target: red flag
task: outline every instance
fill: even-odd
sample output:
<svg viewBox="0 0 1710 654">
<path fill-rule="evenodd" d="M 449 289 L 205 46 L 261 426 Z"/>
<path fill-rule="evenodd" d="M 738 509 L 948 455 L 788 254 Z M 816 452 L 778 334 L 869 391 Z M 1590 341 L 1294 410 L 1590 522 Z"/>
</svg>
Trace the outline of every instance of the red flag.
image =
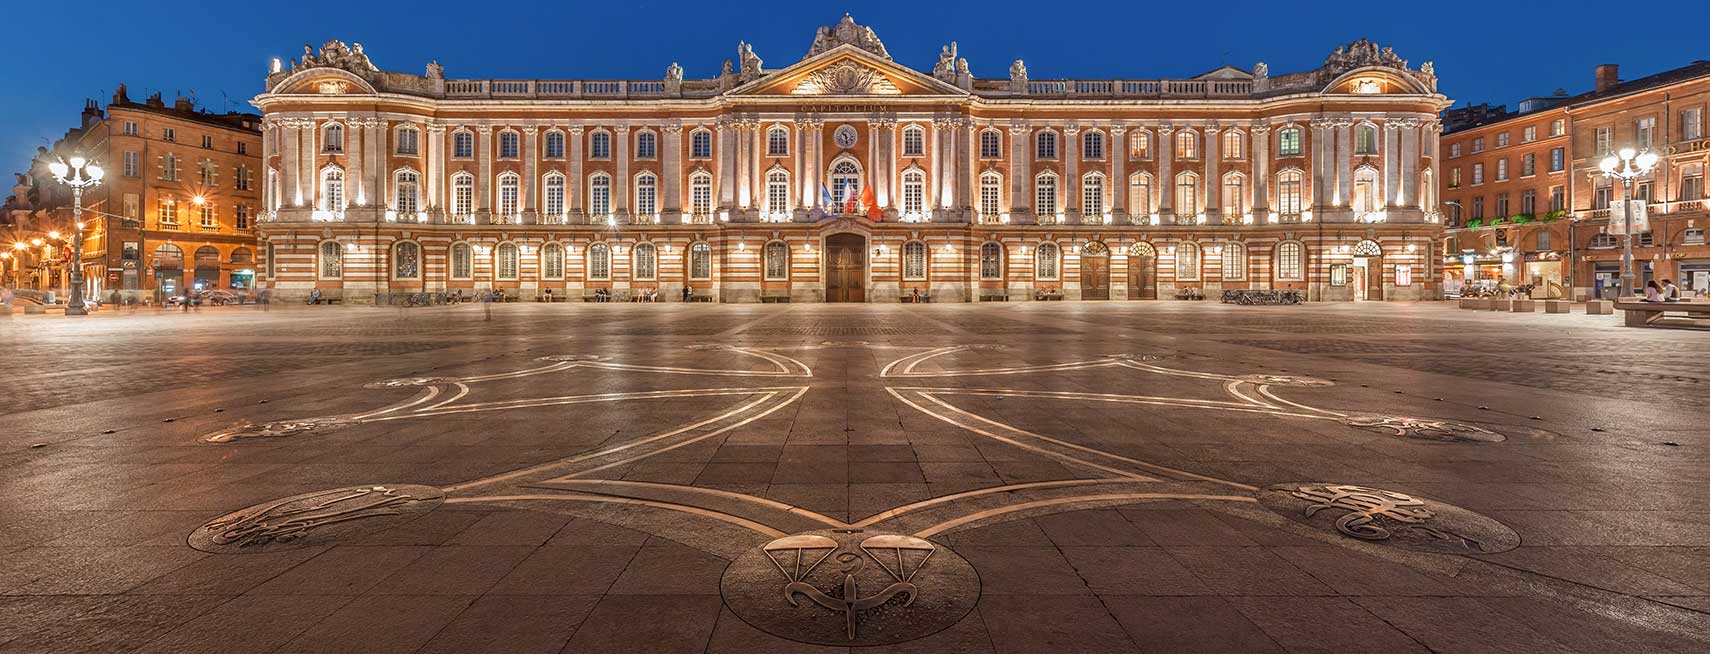
<svg viewBox="0 0 1710 654">
<path fill-rule="evenodd" d="M 874 195 L 870 185 L 863 188 L 861 198 L 861 203 L 867 207 L 867 217 L 872 220 L 878 221 L 882 216 L 881 210 L 877 207 Z"/>
</svg>

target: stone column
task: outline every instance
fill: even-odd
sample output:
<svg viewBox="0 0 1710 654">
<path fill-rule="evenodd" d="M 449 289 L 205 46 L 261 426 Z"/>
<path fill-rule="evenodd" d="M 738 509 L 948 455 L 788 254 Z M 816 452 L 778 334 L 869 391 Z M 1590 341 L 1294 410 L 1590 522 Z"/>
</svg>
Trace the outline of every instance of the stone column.
<svg viewBox="0 0 1710 654">
<path fill-rule="evenodd" d="M 1251 206 L 1256 224 L 1262 224 L 1268 221 L 1268 196 L 1269 184 L 1268 180 L 1270 159 L 1269 136 L 1272 127 L 1266 125 L 1253 125 L 1251 129 L 1251 143 L 1252 171 Z"/>
<path fill-rule="evenodd" d="M 1221 158 L 1222 133 L 1218 125 L 1207 125 L 1203 134 L 1204 144 L 1202 151 L 1204 158 L 1204 192 L 1202 205 L 1208 224 L 1215 225 L 1225 224 L 1220 210 L 1221 200 L 1221 180 L 1219 176 L 1219 166 Z"/>
<path fill-rule="evenodd" d="M 585 181 L 583 173 L 583 137 L 585 129 L 584 125 L 571 125 L 568 130 L 568 145 L 569 173 L 566 191 L 569 215 L 575 220 L 585 216 L 584 203 L 584 195 Z"/>
<path fill-rule="evenodd" d="M 633 222 L 630 212 L 630 141 L 629 137 L 630 129 L 628 125 L 619 125 L 614 128 L 614 158 L 616 170 L 612 185 L 612 203 L 614 216 L 621 222 Z"/>
<path fill-rule="evenodd" d="M 716 125 L 717 144 L 715 182 L 717 186 L 718 210 L 727 211 L 736 206 L 735 181 L 734 177 L 736 168 L 735 147 L 737 126 L 736 120 L 727 117 L 719 119 Z"/>
<path fill-rule="evenodd" d="M 365 140 L 369 145 L 369 149 L 372 154 L 368 168 L 373 179 L 371 195 L 368 203 L 384 207 L 391 207 L 389 184 L 391 177 L 386 163 L 389 151 L 389 130 L 387 121 L 374 117 L 369 122 L 371 133 Z"/>
<path fill-rule="evenodd" d="M 437 215 L 436 222 L 443 221 L 442 206 L 443 208 L 442 191 L 445 174 L 444 156 L 445 150 L 446 126 L 439 124 L 428 124 L 425 131 L 427 138 L 425 145 L 426 151 L 425 167 L 426 171 L 426 208 Z"/>
<path fill-rule="evenodd" d="M 1312 129 L 1311 157 L 1312 197 L 1310 206 L 1318 213 L 1332 205 L 1330 190 L 1333 184 L 1333 176 L 1330 171 L 1331 153 L 1335 150 L 1331 140 L 1331 128 L 1334 122 L 1330 119 L 1320 118 L 1311 120 L 1310 125 Z"/>
<path fill-rule="evenodd" d="M 523 129 L 523 151 L 524 170 L 519 187 L 522 215 L 522 220 L 526 225 L 539 222 L 537 217 L 536 188 L 539 171 L 539 127 L 526 125 Z"/>
<path fill-rule="evenodd" d="M 1351 183 L 1352 119 L 1343 118 L 1337 121 L 1336 128 L 1336 139 L 1335 161 L 1336 173 L 1336 193 L 1335 197 L 1338 208 L 1348 208 L 1351 204 Z"/>
<path fill-rule="evenodd" d="M 821 177 L 827 162 L 823 152 L 823 133 L 824 121 L 818 117 L 810 120 L 810 155 L 807 173 L 810 179 L 808 206 L 818 206 L 823 199 L 822 188 L 826 186 L 826 182 Z"/>
<path fill-rule="evenodd" d="M 894 142 L 896 122 L 894 118 L 880 117 L 869 121 L 874 153 L 870 160 L 873 170 L 874 195 L 876 203 L 883 209 L 890 209 L 896 207 L 892 196 L 892 190 L 897 169 L 895 157 L 896 151 Z"/>
<path fill-rule="evenodd" d="M 663 127 L 663 149 L 660 154 L 662 171 L 660 187 L 662 196 L 659 201 L 662 214 L 661 222 L 680 220 L 682 210 L 681 187 L 684 175 L 682 151 L 682 134 L 683 126 L 679 124 L 668 124 Z"/>
<path fill-rule="evenodd" d="M 320 129 L 313 118 L 300 119 L 298 133 L 300 146 L 300 186 L 303 192 L 303 205 L 312 208 L 317 205 L 320 183 L 319 173 L 316 164 L 318 150 L 315 143 Z"/>
<path fill-rule="evenodd" d="M 271 118 L 263 118 L 262 125 L 262 160 L 263 164 L 257 174 L 261 176 L 263 181 L 262 202 L 261 212 L 269 212 L 274 210 L 273 199 L 279 197 L 278 181 L 275 174 L 270 174 L 273 165 L 272 157 L 276 154 L 274 144 L 278 129 L 278 120 Z"/>
<path fill-rule="evenodd" d="M 962 222 L 969 223 L 974 222 L 978 198 L 977 163 L 978 159 L 977 152 L 978 143 L 976 128 L 971 118 L 959 116 L 958 121 L 960 138 L 956 171 L 958 179 L 957 204 L 962 210 Z"/>
<path fill-rule="evenodd" d="M 1129 189 L 1125 168 L 1128 155 L 1126 139 L 1126 127 L 1122 125 L 1115 125 L 1109 128 L 1110 140 L 1107 151 L 1111 164 L 1111 179 L 1110 183 L 1112 223 L 1117 224 L 1125 224 L 1129 222 L 1126 202 Z"/>
<path fill-rule="evenodd" d="M 345 137 L 344 150 L 346 163 L 347 195 L 347 205 L 354 207 L 385 203 L 372 201 L 369 197 L 367 179 L 363 173 L 365 163 L 371 161 L 371 155 L 364 147 L 364 132 L 369 129 L 370 118 L 348 115 L 344 121 L 345 129 Z"/>
<path fill-rule="evenodd" d="M 1010 161 L 1010 169 L 1012 186 L 1010 208 L 1011 222 L 1019 224 L 1033 224 L 1031 191 L 1032 187 L 1029 146 L 1032 140 L 1030 127 L 1022 125 L 1011 125 L 1009 129 L 1011 150 Z"/>
<path fill-rule="evenodd" d="M 487 224 L 490 220 L 491 197 L 490 193 L 492 170 L 492 133 L 494 129 L 490 126 L 483 125 L 477 127 L 477 154 L 478 170 L 475 187 L 477 224 Z"/>
<path fill-rule="evenodd" d="M 1172 172 L 1174 153 L 1174 128 L 1170 125 L 1162 125 L 1157 130 L 1158 135 L 1156 153 L 1158 160 L 1158 173 L 1157 186 L 1159 187 L 1157 212 L 1160 216 L 1160 223 L 1173 225 L 1176 221 L 1173 205 L 1175 184 Z"/>
<path fill-rule="evenodd" d="M 276 119 L 274 129 L 278 131 L 282 147 L 278 195 L 282 207 L 302 206 L 302 194 L 300 184 L 301 166 L 299 162 L 300 140 L 297 134 L 297 119 Z"/>
<path fill-rule="evenodd" d="M 746 211 L 752 206 L 751 176 L 752 140 L 749 135 L 753 130 L 754 121 L 744 119 L 736 121 L 734 133 L 736 202 L 739 209 Z"/>
<path fill-rule="evenodd" d="M 1080 129 L 1078 125 L 1071 124 L 1062 127 L 1063 140 L 1059 154 L 1063 163 L 1063 177 L 1059 190 L 1064 196 L 1062 204 L 1065 216 L 1065 222 L 1072 225 L 1081 223 L 1082 199 L 1082 182 L 1079 175 L 1079 163 L 1082 153 L 1079 137 Z"/>
<path fill-rule="evenodd" d="M 1382 184 L 1378 202 L 1386 209 L 1397 204 L 1399 190 L 1399 151 L 1397 142 L 1399 138 L 1399 124 L 1393 120 L 1386 120 L 1381 131 L 1383 140 L 1382 147 L 1383 165 Z"/>
<path fill-rule="evenodd" d="M 1413 118 L 1397 121 L 1400 133 L 1399 155 L 1400 159 L 1399 174 L 1401 179 L 1399 191 L 1390 197 L 1393 204 L 1406 209 L 1420 209 L 1419 187 L 1420 177 L 1418 169 L 1420 136 L 1420 120 Z"/>
</svg>

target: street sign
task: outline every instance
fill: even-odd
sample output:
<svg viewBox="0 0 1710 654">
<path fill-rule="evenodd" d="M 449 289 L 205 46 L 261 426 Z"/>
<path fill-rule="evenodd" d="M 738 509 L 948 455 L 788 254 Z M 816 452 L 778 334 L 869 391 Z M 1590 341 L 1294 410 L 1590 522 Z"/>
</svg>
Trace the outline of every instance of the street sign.
<svg viewBox="0 0 1710 654">
<path fill-rule="evenodd" d="M 1645 202 L 1639 201 L 1616 200 L 1610 202 L 1609 226 L 1607 232 L 1612 235 L 1626 235 L 1626 224 L 1625 207 L 1630 201 L 1632 206 L 1632 213 L 1631 222 L 1633 234 L 1637 234 L 1649 232 L 1647 206 Z"/>
</svg>

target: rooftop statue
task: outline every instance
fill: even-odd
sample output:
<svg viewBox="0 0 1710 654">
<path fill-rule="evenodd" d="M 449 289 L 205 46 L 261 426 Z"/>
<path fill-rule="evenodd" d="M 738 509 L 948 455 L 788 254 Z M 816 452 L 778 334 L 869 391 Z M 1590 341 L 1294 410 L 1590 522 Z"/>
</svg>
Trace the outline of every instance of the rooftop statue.
<svg viewBox="0 0 1710 654">
<path fill-rule="evenodd" d="M 817 30 L 814 41 L 805 57 L 812 57 L 843 45 L 852 45 L 888 60 L 892 58 L 871 28 L 857 25 L 850 15 L 846 14 L 835 27 L 822 26 Z"/>
</svg>

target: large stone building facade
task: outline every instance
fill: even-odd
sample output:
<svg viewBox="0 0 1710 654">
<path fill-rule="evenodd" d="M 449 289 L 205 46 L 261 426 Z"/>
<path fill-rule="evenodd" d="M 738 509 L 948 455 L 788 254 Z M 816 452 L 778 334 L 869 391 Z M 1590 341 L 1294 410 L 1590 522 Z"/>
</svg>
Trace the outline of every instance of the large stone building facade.
<svg viewBox="0 0 1710 654">
<path fill-rule="evenodd" d="M 257 257 L 255 227 L 262 211 L 261 115 L 237 112 L 215 113 L 202 110 L 185 97 L 168 104 L 157 94 L 137 103 L 121 85 L 104 109 L 94 100 L 87 101 L 80 123 L 50 149 L 41 149 L 26 176 L 35 192 L 31 207 L 64 235 L 71 234 L 72 192 L 52 179 L 48 164 L 79 155 L 104 167 L 104 181 L 83 193 L 85 234 L 82 256 L 86 295 L 106 301 L 117 294 L 131 301 L 163 299 L 195 290 L 226 289 L 245 291 L 254 288 Z M 64 274 L 42 288 L 64 290 Z"/>
<path fill-rule="evenodd" d="M 1623 187 L 1600 172 L 1599 161 L 1625 147 L 1660 155 L 1656 169 L 1634 182 L 1633 195 L 1648 211 L 1648 229 L 1634 236 L 1636 285 L 1668 278 L 1697 293 L 1710 292 L 1710 246 L 1704 237 L 1710 218 L 1704 172 L 1710 165 L 1710 140 L 1706 133 L 1706 113 L 1710 111 L 1710 62 L 1701 62 L 1622 82 L 1615 64 L 1596 67 L 1593 90 L 1574 96 L 1563 94 L 1524 101 L 1518 111 L 1474 107 L 1446 112 L 1444 201 L 1448 209 L 1443 254 L 1448 285 L 1538 285 L 1534 297 L 1614 296 L 1619 290 L 1623 244 L 1616 227 L 1625 217 L 1611 205 L 1624 198 Z"/>
<path fill-rule="evenodd" d="M 952 43 L 929 73 L 898 65 L 873 31 L 847 18 L 818 31 L 804 57 L 782 68 L 767 68 L 747 43 L 716 78 L 689 80 L 674 62 L 661 79 L 642 81 L 451 80 L 435 62 L 421 75 L 381 71 L 361 48 L 333 41 L 273 70 L 254 104 L 264 112 L 267 210 L 260 225 L 264 276 L 280 295 L 337 294 L 351 301 L 388 301 L 409 293 L 502 290 L 519 297 L 657 293 L 662 300 L 691 295 L 724 301 L 896 301 L 922 294 L 934 301 L 1020 300 L 1053 293 L 1071 299 L 1166 299 L 1186 290 L 1300 288 L 1319 300 L 1434 298 L 1440 224 L 1436 201 L 1438 112 L 1446 106 L 1429 63 L 1415 70 L 1388 49 L 1362 40 L 1335 51 L 1319 69 L 1282 75 L 1224 67 L 1189 80 L 1034 80 L 1020 59 L 1003 79 L 974 78 Z"/>
</svg>

